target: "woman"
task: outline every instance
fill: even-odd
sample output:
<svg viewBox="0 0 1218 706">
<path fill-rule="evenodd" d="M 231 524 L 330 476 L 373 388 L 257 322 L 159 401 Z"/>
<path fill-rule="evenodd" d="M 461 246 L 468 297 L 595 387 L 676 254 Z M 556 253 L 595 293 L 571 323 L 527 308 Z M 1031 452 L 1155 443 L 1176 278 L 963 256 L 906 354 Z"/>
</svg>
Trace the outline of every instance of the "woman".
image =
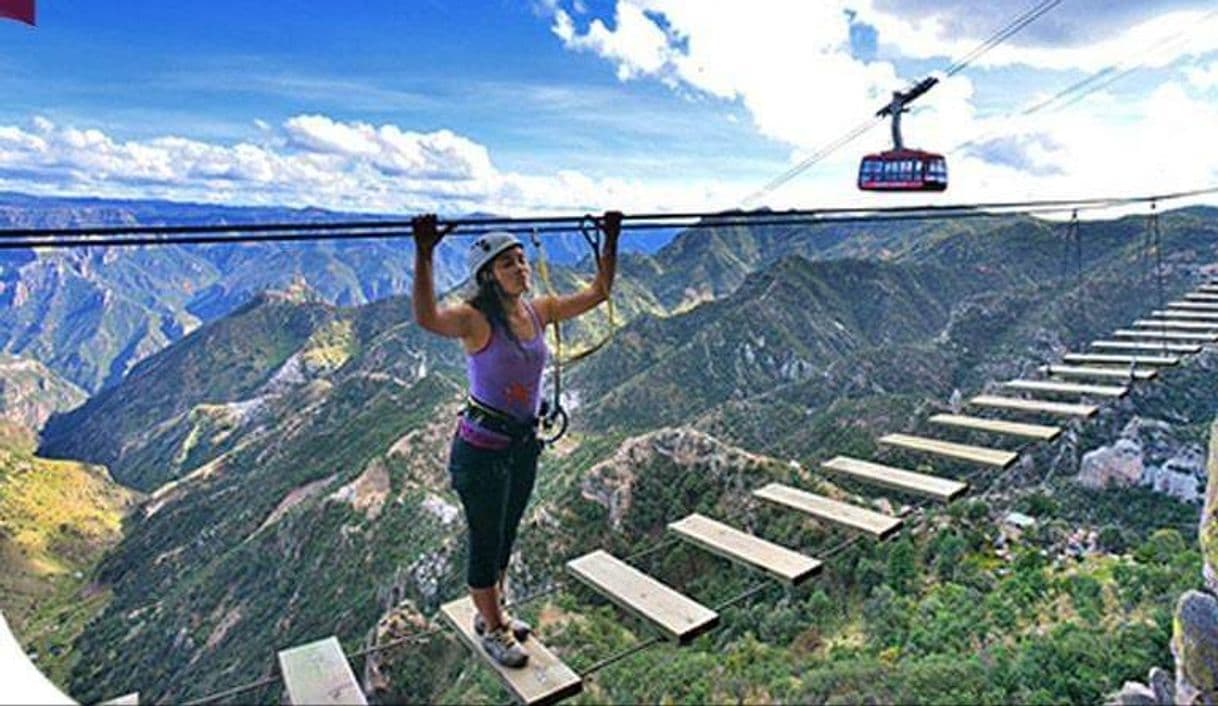
<svg viewBox="0 0 1218 706">
<path fill-rule="evenodd" d="M 579 316 L 608 298 L 614 278 L 622 213 L 609 211 L 600 222 L 605 237 L 597 275 L 591 285 L 572 295 L 528 298 L 531 287 L 530 268 L 521 243 L 508 232 L 493 232 L 477 237 L 468 253 L 468 275 L 477 288 L 470 300 L 440 309 L 435 298 L 432 268 L 434 247 L 453 227 L 437 230 L 435 215 L 420 216 L 411 221 L 416 251 L 413 297 L 414 316 L 419 326 L 440 336 L 460 339 L 466 355 L 470 394 L 452 442 L 449 461 L 451 481 L 462 502 L 469 531 L 468 588 L 477 610 L 474 627 L 486 652 L 499 663 L 511 667 L 524 667 L 529 656 L 519 642 L 528 638 L 529 626 L 508 616 L 502 607 L 506 571 L 516 532 L 533 487 L 541 445 L 536 435 L 543 371 L 548 354 L 543 330 L 547 324 Z"/>
</svg>

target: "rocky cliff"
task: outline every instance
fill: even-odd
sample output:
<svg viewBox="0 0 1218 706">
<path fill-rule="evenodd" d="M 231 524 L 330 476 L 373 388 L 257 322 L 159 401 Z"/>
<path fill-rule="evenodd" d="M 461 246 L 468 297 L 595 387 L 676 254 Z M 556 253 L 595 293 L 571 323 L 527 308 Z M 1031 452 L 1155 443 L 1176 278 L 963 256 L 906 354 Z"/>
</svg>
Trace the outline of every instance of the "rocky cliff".
<svg viewBox="0 0 1218 706">
<path fill-rule="evenodd" d="M 1125 704 L 1218 704 L 1218 420 L 1210 429 L 1205 498 L 1200 521 L 1199 539 L 1203 560 L 1202 587 L 1185 592 L 1176 603 L 1171 648 L 1175 663 L 1174 683 L 1165 671 L 1156 667 L 1150 671 L 1147 684 L 1127 682 L 1112 703 Z"/>
<path fill-rule="evenodd" d="M 52 414 L 69 410 L 84 402 L 87 396 L 83 390 L 60 377 L 41 363 L 31 359 L 0 355 L 0 417 L 32 430 L 38 430 Z"/>
</svg>

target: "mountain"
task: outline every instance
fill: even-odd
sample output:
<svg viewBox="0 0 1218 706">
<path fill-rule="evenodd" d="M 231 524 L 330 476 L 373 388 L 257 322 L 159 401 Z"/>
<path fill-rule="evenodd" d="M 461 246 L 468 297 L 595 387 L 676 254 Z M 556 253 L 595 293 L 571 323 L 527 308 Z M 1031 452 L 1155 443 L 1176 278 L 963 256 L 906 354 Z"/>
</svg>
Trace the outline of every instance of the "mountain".
<svg viewBox="0 0 1218 706">
<path fill-rule="evenodd" d="M 0 351 L 37 360 L 91 394 L 118 381 L 138 362 L 204 323 L 233 311 L 265 289 L 282 289 L 301 278 L 325 301 L 337 305 L 357 305 L 410 291 L 414 254 L 407 235 L 400 238 L 249 244 L 173 245 L 80 248 L 69 250 L 7 250 L 0 252 Z M 233 207 L 153 201 L 48 198 L 0 193 L 0 229 L 59 229 L 112 226 L 202 225 L 338 222 L 384 220 L 387 216 L 336 213 L 315 209 Z M 438 288 L 447 289 L 464 279 L 466 242 L 457 232 L 438 247 L 435 273 Z M 589 255 L 582 236 L 573 232 L 547 235 L 547 256 L 558 265 L 573 265 Z M 651 234 L 626 248 L 654 250 L 667 233 Z"/>
<path fill-rule="evenodd" d="M 229 316 L 195 330 L 178 343 L 144 360 L 118 385 L 102 391 L 76 410 L 51 417 L 43 431 L 42 455 L 55 458 L 75 458 L 106 465 L 120 482 L 149 492 L 244 442 L 248 434 L 273 432 L 279 417 L 296 413 L 297 396 L 317 393 L 317 385 L 329 374 L 344 367 L 352 359 L 367 356 L 384 366 L 368 374 L 388 385 L 413 378 L 433 365 L 455 369 L 459 362 L 456 345 L 433 337 L 413 327 L 408 301 L 398 296 L 360 309 L 340 308 L 318 301 L 302 301 L 274 292 L 262 295 Z M 385 346 L 393 346 L 392 360 L 383 362 Z"/>
<path fill-rule="evenodd" d="M 0 350 L 36 359 L 91 393 L 120 380 L 136 363 L 202 324 L 232 311 L 265 289 L 282 289 L 301 277 L 326 300 L 341 304 L 362 303 L 404 290 L 409 284 L 410 252 L 390 240 L 345 243 L 329 242 L 242 245 L 154 246 L 130 248 L 104 247 L 66 250 L 6 251 L 0 262 Z M 93 225 L 207 225 L 233 223 L 342 221 L 350 216 L 314 210 L 223 208 L 166 203 L 8 197 L 0 200 L 0 228 L 66 228 Z M 442 277 L 453 277 L 460 259 L 450 254 L 437 266 Z"/>
<path fill-rule="evenodd" d="M 614 678 L 590 680 L 589 702 L 713 701 L 1090 701 L 1161 658 L 1168 645 L 1161 612 L 1197 559 L 1176 525 L 1195 527 L 1195 507 L 1144 487 L 1093 489 L 1075 482 L 1081 455 L 1135 436 L 1149 465 L 1166 467 L 1186 453 L 1218 392 L 1213 358 L 1204 356 L 1086 424 L 1074 422 L 1058 442 L 1034 446 L 1018 467 L 982 480 L 956 464 L 933 464 L 929 470 L 976 480 L 972 496 L 945 509 L 919 508 L 901 494 L 866 492 L 876 508 L 908 511 L 909 532 L 895 543 L 839 545 L 846 535 L 752 501 L 750 489 L 775 479 L 847 498 L 855 488 L 820 475 L 816 461 L 835 453 L 871 453 L 878 433 L 915 429 L 957 390 L 967 394 L 1061 352 L 1076 335 L 1121 323 L 1149 308 L 1159 285 L 1145 273 L 1136 221 L 1118 222 L 1086 239 L 1082 277 L 1065 268 L 1058 230 L 1035 221 L 1005 220 L 993 227 L 935 235 L 884 261 L 782 255 L 700 305 L 671 305 L 641 277 L 624 276 L 619 292 L 626 315 L 606 348 L 568 371 L 576 427 L 546 458 L 513 567 L 517 594 L 548 593 L 525 609 L 564 658 L 584 667 L 649 638 L 648 631 L 560 577 L 566 558 L 603 546 L 709 605 L 723 605 L 723 627 L 685 648 L 661 647 L 624 660 Z M 111 598 L 73 644 L 68 691 L 84 702 L 138 690 L 152 700 L 184 701 L 274 673 L 274 651 L 336 633 L 350 654 L 384 637 L 432 630 L 440 601 L 462 594 L 463 543 L 459 505 L 446 480 L 444 458 L 464 389 L 459 347 L 417 330 L 401 297 L 349 309 L 326 304 L 301 287 L 286 295 L 268 295 L 191 333 L 143 362 L 113 388 L 47 425 L 43 450 L 110 463 L 115 476 L 150 492 L 90 579 Z M 666 522 L 691 511 L 705 512 L 833 560 L 808 593 L 735 599 L 756 585 L 756 575 L 686 546 L 639 554 L 663 541 Z M 503 700 L 495 681 L 444 632 L 377 655 L 363 673 L 391 701 L 463 702 Z M 1181 213 L 1165 239 L 1166 294 L 1174 295 L 1216 259 L 1213 218 Z M 1112 523 L 1109 539 L 1132 551 L 1094 551 L 1077 563 L 1069 555 L 1072 532 L 1100 529 Z M 1014 545 L 1002 520 L 1014 509 L 1036 516 L 1042 527 Z M 670 262 L 715 262 L 690 243 Z M 639 267 L 668 268 L 662 251 L 630 258 Z M 592 336 L 604 325 L 594 320 L 574 330 Z"/>
<path fill-rule="evenodd" d="M 39 362 L 32 360 L 0 355 L 0 418 L 19 424 L 30 430 L 40 429 L 48 418 L 55 412 L 66 411 L 83 403 L 87 396 L 80 388 L 60 378 Z"/>
<path fill-rule="evenodd" d="M 977 389 L 990 380 L 1010 379 L 1056 359 L 1069 349 L 1147 313 L 1149 303 L 1160 301 L 1159 281 L 1149 269 L 1139 219 L 1083 226 L 1082 277 L 1075 276 L 1072 248 L 1064 248 L 1059 228 L 1031 219 L 1007 219 L 992 229 L 951 233 L 917 243 L 898 259 L 878 262 L 843 259 L 812 261 L 793 255 L 743 279 L 737 290 L 679 316 L 643 316 L 618 332 L 613 349 L 571 370 L 566 387 L 585 409 L 587 425 L 636 431 L 702 419 L 749 420 L 743 428 L 770 429 L 770 434 L 737 438 L 721 420 L 713 428 L 730 440 L 768 451 L 771 443 L 804 453 L 814 450 L 790 444 L 802 420 L 836 400 L 852 397 L 934 392 L 946 397 L 955 389 Z M 1168 300 L 1198 280 L 1202 265 L 1218 261 L 1218 218 L 1212 210 L 1183 212 L 1164 219 L 1162 298 Z"/>
</svg>

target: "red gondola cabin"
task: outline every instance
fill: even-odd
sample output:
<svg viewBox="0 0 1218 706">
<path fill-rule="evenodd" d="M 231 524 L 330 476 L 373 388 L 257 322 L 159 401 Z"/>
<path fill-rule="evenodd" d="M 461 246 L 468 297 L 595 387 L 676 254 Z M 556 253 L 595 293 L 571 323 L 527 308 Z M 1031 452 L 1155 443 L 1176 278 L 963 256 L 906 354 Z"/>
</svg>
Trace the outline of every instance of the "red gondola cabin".
<svg viewBox="0 0 1218 706">
<path fill-rule="evenodd" d="M 942 155 L 913 149 L 900 149 L 865 155 L 861 161 L 858 176 L 858 188 L 862 190 L 883 191 L 944 191 L 947 187 L 947 172 L 946 161 Z"/>
</svg>

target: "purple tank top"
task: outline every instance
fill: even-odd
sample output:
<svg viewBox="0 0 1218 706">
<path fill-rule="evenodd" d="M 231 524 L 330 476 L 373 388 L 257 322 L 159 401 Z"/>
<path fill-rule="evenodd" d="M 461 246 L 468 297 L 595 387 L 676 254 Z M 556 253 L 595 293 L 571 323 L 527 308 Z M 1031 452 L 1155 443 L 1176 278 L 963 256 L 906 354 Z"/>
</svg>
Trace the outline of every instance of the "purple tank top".
<svg viewBox="0 0 1218 706">
<path fill-rule="evenodd" d="M 540 409 L 542 373 L 548 356 L 548 349 L 540 320 L 531 303 L 525 300 L 525 304 L 534 325 L 535 336 L 527 341 L 514 342 L 502 331 L 493 326 L 488 343 L 480 350 L 467 355 L 467 370 L 471 395 L 480 402 L 510 415 L 519 421 L 528 422 L 536 417 Z"/>
</svg>

